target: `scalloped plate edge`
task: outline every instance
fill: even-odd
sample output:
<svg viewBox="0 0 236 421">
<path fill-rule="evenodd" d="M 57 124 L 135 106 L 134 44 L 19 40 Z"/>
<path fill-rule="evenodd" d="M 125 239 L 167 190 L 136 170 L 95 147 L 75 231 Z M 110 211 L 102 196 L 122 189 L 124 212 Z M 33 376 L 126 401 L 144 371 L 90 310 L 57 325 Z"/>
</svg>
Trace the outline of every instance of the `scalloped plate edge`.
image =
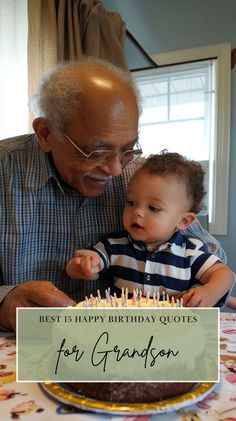
<svg viewBox="0 0 236 421">
<path fill-rule="evenodd" d="M 63 403 L 85 411 L 91 411 L 99 413 L 129 415 L 162 413 L 177 410 L 185 406 L 194 404 L 203 399 L 212 391 L 216 384 L 217 383 L 200 383 L 191 391 L 177 397 L 157 402 L 145 403 L 138 403 L 136 404 L 132 403 L 128 404 L 96 400 L 91 398 L 74 393 L 67 389 L 60 383 L 45 382 L 40 384 L 43 390 L 50 396 Z"/>
</svg>

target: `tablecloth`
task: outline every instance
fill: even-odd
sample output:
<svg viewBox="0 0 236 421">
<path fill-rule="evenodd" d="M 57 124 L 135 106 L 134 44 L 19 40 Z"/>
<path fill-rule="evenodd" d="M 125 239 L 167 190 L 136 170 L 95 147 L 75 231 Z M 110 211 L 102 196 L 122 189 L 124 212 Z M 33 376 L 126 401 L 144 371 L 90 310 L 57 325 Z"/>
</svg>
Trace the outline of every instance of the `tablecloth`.
<svg viewBox="0 0 236 421">
<path fill-rule="evenodd" d="M 6 421 L 14 419 L 29 421 L 61 421 L 72 421 L 76 419 L 78 421 L 97 421 L 101 420 L 108 421 L 156 421 L 231 421 L 236 420 L 236 313 L 221 313 L 220 334 L 220 364 L 221 382 L 217 383 L 213 391 L 205 398 L 199 402 L 190 406 L 185 406 L 178 410 L 162 414 L 158 413 L 153 415 L 144 414 L 136 416 L 129 416 L 108 414 L 95 414 L 91 412 L 87 412 L 63 404 L 51 398 L 41 390 L 40 386 L 36 383 L 17 383 L 15 380 L 16 358 L 16 346 L 15 335 L 12 333 L 5 333 L 0 335 L 0 421 Z"/>
</svg>

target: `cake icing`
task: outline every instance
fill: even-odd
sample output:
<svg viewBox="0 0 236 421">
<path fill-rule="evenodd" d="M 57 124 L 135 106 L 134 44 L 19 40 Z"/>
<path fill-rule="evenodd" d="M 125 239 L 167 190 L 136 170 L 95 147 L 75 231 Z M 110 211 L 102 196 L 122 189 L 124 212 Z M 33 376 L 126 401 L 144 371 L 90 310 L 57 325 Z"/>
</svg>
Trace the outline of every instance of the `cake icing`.
<svg viewBox="0 0 236 421">
<path fill-rule="evenodd" d="M 85 296 L 85 300 L 77 304 L 77 307 L 89 308 L 93 307 L 110 308 L 114 307 L 115 308 L 132 308 L 139 307 L 154 308 L 158 307 L 169 308 L 183 307 L 183 300 L 175 299 L 164 292 L 161 294 L 158 292 L 153 294 L 152 298 L 148 293 L 145 297 L 140 290 L 134 290 L 132 298 L 128 298 L 128 292 L 127 288 L 122 288 L 121 295 L 119 298 L 115 293 L 112 295 L 109 288 L 105 291 L 106 298 L 102 298 L 99 289 L 97 292 L 97 297 L 90 294 L 89 298 Z"/>
</svg>

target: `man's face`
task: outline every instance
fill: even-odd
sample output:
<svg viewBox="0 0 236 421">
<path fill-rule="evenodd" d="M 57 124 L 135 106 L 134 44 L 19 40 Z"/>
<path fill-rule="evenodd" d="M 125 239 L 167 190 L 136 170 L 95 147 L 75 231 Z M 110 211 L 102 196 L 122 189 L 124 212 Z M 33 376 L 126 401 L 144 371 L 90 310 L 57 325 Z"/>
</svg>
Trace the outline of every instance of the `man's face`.
<svg viewBox="0 0 236 421">
<path fill-rule="evenodd" d="M 51 135 L 51 152 L 57 169 L 64 181 L 73 187 L 85 196 L 96 196 L 102 194 L 105 189 L 107 184 L 111 177 L 121 175 L 122 167 L 118 156 L 102 163 L 91 163 L 84 158 L 81 154 L 69 141 L 62 133 L 59 141 L 55 135 Z M 98 150 L 107 150 L 116 151 L 121 153 L 133 148 L 137 137 L 137 124 L 136 119 L 131 116 L 128 119 L 126 113 L 120 111 L 112 118 L 108 116 L 106 121 L 101 124 L 100 119 L 94 121 L 90 128 L 83 129 L 83 125 L 78 122 L 73 123 L 67 131 L 67 133 L 76 145 L 80 147 L 86 154 Z"/>
<path fill-rule="evenodd" d="M 138 136 L 138 113 L 136 100 L 131 90 L 127 87 L 121 86 L 114 80 L 110 79 L 110 85 L 102 84 L 102 77 L 100 79 L 96 76 L 90 78 L 89 83 L 85 83 L 84 93 L 81 98 L 81 104 L 78 116 L 70 120 L 65 127 L 65 131 L 75 144 L 87 154 L 98 149 L 107 149 L 121 153 L 133 148 Z M 95 163 L 89 163 L 61 132 L 58 136 L 51 130 L 47 138 L 47 145 L 46 152 L 51 152 L 55 165 L 63 180 L 85 196 L 96 196 L 103 193 L 110 178 L 114 176 L 119 176 L 122 170 L 118 155 L 110 160 L 99 164 Z"/>
</svg>

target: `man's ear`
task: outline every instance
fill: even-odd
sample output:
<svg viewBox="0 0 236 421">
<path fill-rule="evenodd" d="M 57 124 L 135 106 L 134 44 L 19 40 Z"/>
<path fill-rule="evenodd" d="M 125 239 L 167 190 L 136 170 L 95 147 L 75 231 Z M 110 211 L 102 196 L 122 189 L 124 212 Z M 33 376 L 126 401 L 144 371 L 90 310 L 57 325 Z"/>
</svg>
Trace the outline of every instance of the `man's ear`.
<svg viewBox="0 0 236 421">
<path fill-rule="evenodd" d="M 37 136 L 37 139 L 41 147 L 46 153 L 51 151 L 51 147 L 50 140 L 51 131 L 49 123 L 45 118 L 41 117 L 39 117 L 34 120 L 32 124 L 35 132 Z"/>
<path fill-rule="evenodd" d="M 182 216 L 177 226 L 177 227 L 179 230 L 183 230 L 187 228 L 191 223 L 197 219 L 195 213 L 191 212 L 185 212 Z"/>
</svg>

